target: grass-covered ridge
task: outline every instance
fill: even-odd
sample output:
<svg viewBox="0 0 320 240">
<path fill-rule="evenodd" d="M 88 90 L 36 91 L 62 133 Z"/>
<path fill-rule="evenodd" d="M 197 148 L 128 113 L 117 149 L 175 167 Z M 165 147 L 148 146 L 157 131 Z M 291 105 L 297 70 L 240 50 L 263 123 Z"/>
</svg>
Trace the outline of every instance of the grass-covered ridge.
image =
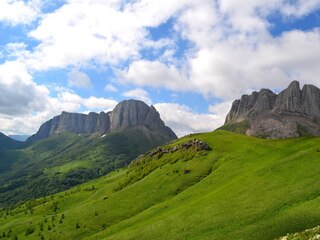
<svg viewBox="0 0 320 240">
<path fill-rule="evenodd" d="M 44 196 L 62 191 L 74 186 L 102 176 L 116 169 L 127 165 L 140 154 L 166 142 L 160 135 L 142 126 L 137 127 L 114 133 L 105 135 L 80 135 L 65 132 L 35 143 L 26 148 L 10 150 L 0 150 L 0 206 L 8 206 L 22 201 Z"/>
<path fill-rule="evenodd" d="M 143 162 L 114 172 L 106 176 L 53 196 L 32 201 L 12 210 L 0 212 L 0 235 L 10 235 L 9 239 L 16 236 L 20 239 L 191 239 L 257 240 L 272 239 L 320 225 L 320 187 L 319 183 L 320 169 L 320 138 L 302 138 L 282 140 L 269 140 L 253 138 L 224 131 L 218 131 L 213 133 L 199 134 L 180 139 L 170 145 L 170 147 L 196 138 L 209 144 L 211 151 L 179 151 L 161 156 L 155 155 L 149 158 L 141 158 Z M 136 168 L 142 168 L 147 173 L 142 177 L 135 173 Z M 131 177 L 135 179 L 117 190 L 118 186 L 126 182 Z"/>
</svg>

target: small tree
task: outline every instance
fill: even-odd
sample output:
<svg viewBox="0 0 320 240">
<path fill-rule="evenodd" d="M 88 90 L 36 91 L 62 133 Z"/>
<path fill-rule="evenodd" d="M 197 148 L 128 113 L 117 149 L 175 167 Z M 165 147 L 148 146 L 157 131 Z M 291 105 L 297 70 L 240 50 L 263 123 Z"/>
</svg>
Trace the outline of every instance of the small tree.
<svg viewBox="0 0 320 240">
<path fill-rule="evenodd" d="M 58 204 L 55 200 L 52 207 L 53 208 L 53 212 L 55 212 L 56 213 L 58 209 Z"/>
<path fill-rule="evenodd" d="M 25 235 L 26 236 L 30 235 L 30 234 L 34 233 L 35 229 L 35 228 L 36 227 L 32 226 L 28 228 L 27 229 Z"/>
<path fill-rule="evenodd" d="M 80 227 L 80 225 L 77 221 L 76 225 L 76 229 L 79 229 Z"/>
<path fill-rule="evenodd" d="M 43 231 L 43 223 L 41 221 L 40 226 L 40 231 Z"/>
</svg>

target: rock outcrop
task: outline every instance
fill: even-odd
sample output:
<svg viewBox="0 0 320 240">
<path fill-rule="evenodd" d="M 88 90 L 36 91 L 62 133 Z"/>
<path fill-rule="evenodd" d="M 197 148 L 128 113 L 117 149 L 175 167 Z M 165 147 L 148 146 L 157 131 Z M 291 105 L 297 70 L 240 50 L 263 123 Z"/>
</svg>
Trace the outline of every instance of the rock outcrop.
<svg viewBox="0 0 320 240">
<path fill-rule="evenodd" d="M 32 141 L 44 139 L 56 134 L 63 132 L 69 132 L 79 134 L 106 134 L 123 130 L 138 126 L 144 126 L 153 131 L 155 131 L 161 135 L 166 139 L 171 140 L 177 138 L 174 132 L 170 128 L 166 127 L 159 114 L 153 106 L 150 107 L 142 101 L 132 100 L 125 100 L 118 104 L 113 111 L 107 113 L 103 112 L 99 113 L 92 113 L 86 114 L 62 112 L 61 115 L 57 116 L 43 124 L 40 128 L 37 133 L 30 137 L 27 141 Z"/>
<path fill-rule="evenodd" d="M 273 93 L 272 90 L 264 89 L 258 92 L 254 92 L 250 95 L 243 95 L 240 99 L 233 102 L 231 109 L 226 118 L 225 126 L 235 125 L 242 122 L 247 121 L 249 127 L 242 131 L 247 135 L 269 138 L 283 138 L 298 137 L 304 135 L 320 136 L 320 89 L 312 85 L 304 85 L 301 91 L 299 81 L 293 81 L 287 88 L 278 94 Z"/>
<path fill-rule="evenodd" d="M 151 157 L 157 154 L 164 154 L 173 153 L 179 150 L 185 151 L 191 148 L 196 152 L 199 151 L 208 151 L 212 150 L 208 143 L 205 142 L 198 139 L 194 139 L 186 142 L 181 143 L 171 147 L 170 146 L 162 147 L 158 147 L 142 155 L 138 156 L 137 160 L 143 157 Z"/>
</svg>

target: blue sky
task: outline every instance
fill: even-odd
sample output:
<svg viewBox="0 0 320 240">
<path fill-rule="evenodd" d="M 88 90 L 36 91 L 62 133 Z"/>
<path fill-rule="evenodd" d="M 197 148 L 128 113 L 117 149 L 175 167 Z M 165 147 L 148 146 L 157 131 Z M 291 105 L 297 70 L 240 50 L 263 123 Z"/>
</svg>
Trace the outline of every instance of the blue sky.
<svg viewBox="0 0 320 240">
<path fill-rule="evenodd" d="M 121 100 L 132 98 L 143 100 L 149 105 L 153 104 L 160 113 L 162 118 L 179 136 L 193 132 L 211 131 L 222 124 L 233 100 L 244 94 L 261 88 L 282 89 L 295 79 L 302 83 L 310 83 L 320 87 L 320 0 L 299 0 L 295 1 L 281 0 L 240 1 L 228 0 L 180 0 L 172 1 L 142 0 L 132 1 L 110 0 L 73 0 L 59 1 L 37 0 L 3 0 L 0 4 L 0 89 L 0 131 L 9 134 L 33 134 L 43 122 L 64 111 L 76 112 L 109 111 Z"/>
</svg>

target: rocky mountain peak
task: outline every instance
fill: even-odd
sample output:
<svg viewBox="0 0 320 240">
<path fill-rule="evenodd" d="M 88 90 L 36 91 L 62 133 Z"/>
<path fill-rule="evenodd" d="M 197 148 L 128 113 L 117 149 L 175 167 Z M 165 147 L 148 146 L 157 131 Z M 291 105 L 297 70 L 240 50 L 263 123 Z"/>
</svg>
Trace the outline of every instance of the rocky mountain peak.
<svg viewBox="0 0 320 240">
<path fill-rule="evenodd" d="M 270 89 L 263 89 L 258 92 L 254 92 L 250 95 L 243 95 L 240 99 L 233 102 L 231 109 L 226 118 L 225 124 L 230 125 L 245 121 L 247 121 L 249 126 L 251 126 L 244 130 L 247 135 L 259 136 L 273 138 L 277 138 L 296 137 L 305 134 L 319 136 L 320 134 L 320 89 L 312 85 L 304 85 L 301 91 L 299 81 L 293 81 L 289 86 L 278 94 L 273 93 Z"/>
<path fill-rule="evenodd" d="M 297 113 L 302 111 L 301 101 L 302 93 L 300 87 L 300 83 L 297 81 L 293 81 L 288 87 L 288 88 L 279 93 L 277 97 L 274 109 L 274 111 L 279 112 L 281 113 L 282 111 L 287 112 Z"/>
<path fill-rule="evenodd" d="M 176 136 L 172 130 L 165 125 L 161 119 L 159 114 L 153 106 L 150 107 L 142 101 L 134 100 L 126 100 L 121 102 L 115 107 L 113 111 L 107 113 L 103 112 L 98 113 L 90 112 L 89 114 L 71 113 L 64 111 L 59 115 L 48 121 L 41 126 L 37 133 L 29 138 L 29 141 L 40 140 L 62 132 L 69 132 L 79 134 L 105 134 L 124 130 L 136 126 L 145 126 L 161 135 L 169 140 L 175 139 Z"/>
<path fill-rule="evenodd" d="M 130 126 L 136 125 L 143 124 L 146 117 L 150 109 L 148 105 L 141 101 L 135 100 L 126 100 L 121 102 L 120 102 L 111 113 L 110 115 L 111 121 L 111 125 L 110 130 L 112 131 L 116 131 L 125 129 L 129 127 Z"/>
</svg>

